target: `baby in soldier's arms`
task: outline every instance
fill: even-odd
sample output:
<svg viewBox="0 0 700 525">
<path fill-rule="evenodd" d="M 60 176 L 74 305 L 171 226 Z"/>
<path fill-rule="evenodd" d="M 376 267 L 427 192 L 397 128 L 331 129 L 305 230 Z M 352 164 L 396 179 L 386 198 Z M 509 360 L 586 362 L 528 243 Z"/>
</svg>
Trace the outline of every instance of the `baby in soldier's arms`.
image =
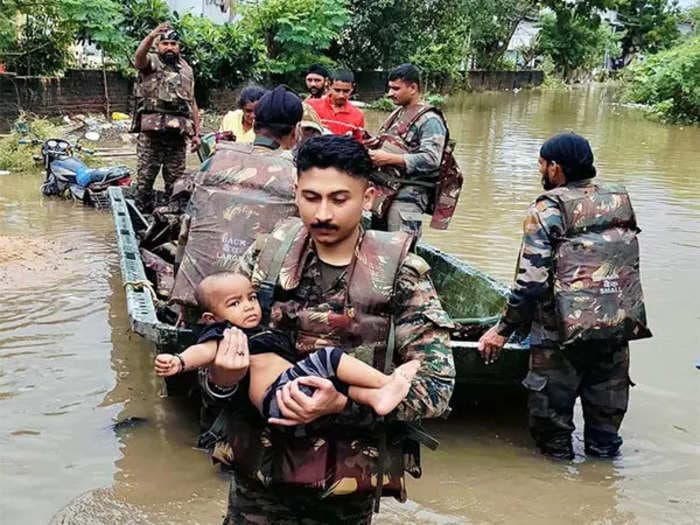
<svg viewBox="0 0 700 525">
<path fill-rule="evenodd" d="M 312 376 L 330 379 L 337 391 L 359 403 L 372 407 L 378 415 L 387 415 L 407 396 L 411 381 L 420 366 L 420 360 L 412 360 L 397 367 L 392 375 L 385 375 L 369 365 L 345 353 L 339 348 L 322 348 L 297 361 L 291 337 L 281 331 L 261 326 L 262 311 L 252 284 L 246 276 L 231 271 L 211 275 L 202 280 L 196 291 L 197 303 L 206 312 L 201 317 L 210 323 L 195 344 L 180 354 L 159 354 L 155 360 L 155 371 L 162 377 L 213 364 L 219 342 L 223 339 L 225 330 L 236 326 L 248 337 L 249 360 L 242 349 L 236 350 L 243 363 L 248 360 L 249 398 L 265 418 L 281 418 L 275 392 L 294 379 Z M 312 395 L 314 388 L 301 384 L 300 388 L 306 395 Z"/>
</svg>

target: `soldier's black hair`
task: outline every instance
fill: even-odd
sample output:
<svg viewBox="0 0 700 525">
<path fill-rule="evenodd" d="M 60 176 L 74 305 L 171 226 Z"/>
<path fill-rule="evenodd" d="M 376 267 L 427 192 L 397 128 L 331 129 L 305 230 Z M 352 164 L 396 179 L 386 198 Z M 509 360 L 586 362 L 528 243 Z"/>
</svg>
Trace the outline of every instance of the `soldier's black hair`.
<svg viewBox="0 0 700 525">
<path fill-rule="evenodd" d="M 388 75 L 388 81 L 394 81 L 399 80 L 408 83 L 415 83 L 420 91 L 421 87 L 421 79 L 420 70 L 412 64 L 408 63 L 404 63 L 391 70 Z"/>
<path fill-rule="evenodd" d="M 312 168 L 334 168 L 356 178 L 368 179 L 373 168 L 373 164 L 365 147 L 352 137 L 331 135 L 324 135 L 308 139 L 298 150 L 296 158 L 298 177 L 304 172 Z"/>
<path fill-rule="evenodd" d="M 561 166 L 567 181 L 568 182 L 576 181 L 591 178 L 596 176 L 596 169 L 594 165 L 594 156 L 590 144 L 587 139 L 573 132 L 566 132 L 554 136 L 545 141 L 540 150 L 540 156 L 548 162 L 554 161 Z"/>
<path fill-rule="evenodd" d="M 330 79 L 331 83 L 335 81 L 345 82 L 349 83 L 354 84 L 355 81 L 353 73 L 349 70 L 345 69 L 337 69 L 331 73 Z"/>
<path fill-rule="evenodd" d="M 316 74 L 326 78 L 330 77 L 328 69 L 324 66 L 320 64 L 313 64 L 306 70 L 305 76 L 309 74 Z"/>
<path fill-rule="evenodd" d="M 248 104 L 252 102 L 256 102 L 264 96 L 267 90 L 257 85 L 253 84 L 242 89 L 239 96 L 238 102 L 238 106 L 241 110 Z"/>
</svg>

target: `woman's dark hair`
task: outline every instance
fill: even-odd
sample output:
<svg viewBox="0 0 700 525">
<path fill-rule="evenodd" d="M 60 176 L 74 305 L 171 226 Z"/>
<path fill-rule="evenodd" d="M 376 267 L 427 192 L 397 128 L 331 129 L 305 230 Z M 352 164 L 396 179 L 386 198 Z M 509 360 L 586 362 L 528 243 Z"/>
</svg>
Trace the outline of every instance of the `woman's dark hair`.
<svg viewBox="0 0 700 525">
<path fill-rule="evenodd" d="M 373 168 L 373 164 L 365 147 L 351 137 L 330 135 L 309 138 L 299 149 L 296 156 L 296 161 L 298 176 L 312 168 L 327 168 L 332 167 L 353 177 L 358 178 L 368 179 Z"/>
<path fill-rule="evenodd" d="M 403 81 L 409 84 L 414 82 L 418 87 L 419 90 L 421 87 L 420 70 L 412 64 L 408 63 L 404 63 L 391 70 L 388 75 L 388 81 L 394 81 L 398 80 Z"/>
<path fill-rule="evenodd" d="M 576 181 L 591 178 L 596 176 L 596 170 L 594 164 L 594 156 L 589 142 L 583 137 L 572 132 L 557 134 L 545 141 L 540 150 L 540 156 L 548 162 L 555 162 L 561 166 L 567 181 Z"/>
<path fill-rule="evenodd" d="M 248 103 L 256 102 L 268 91 L 263 88 L 257 85 L 250 85 L 242 89 L 239 96 L 238 103 L 238 107 L 242 110 Z"/>
</svg>

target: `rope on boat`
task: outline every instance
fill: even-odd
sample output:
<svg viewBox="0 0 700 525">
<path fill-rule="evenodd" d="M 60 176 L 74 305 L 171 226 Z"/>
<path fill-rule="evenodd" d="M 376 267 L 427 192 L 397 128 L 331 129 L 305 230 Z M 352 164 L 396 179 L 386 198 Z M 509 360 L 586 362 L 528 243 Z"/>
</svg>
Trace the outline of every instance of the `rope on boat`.
<svg viewBox="0 0 700 525">
<path fill-rule="evenodd" d="M 136 291 L 143 291 L 145 290 L 149 292 L 154 303 L 160 302 L 153 287 L 152 283 L 146 280 L 132 280 L 122 283 L 125 289 L 130 286 Z"/>
</svg>

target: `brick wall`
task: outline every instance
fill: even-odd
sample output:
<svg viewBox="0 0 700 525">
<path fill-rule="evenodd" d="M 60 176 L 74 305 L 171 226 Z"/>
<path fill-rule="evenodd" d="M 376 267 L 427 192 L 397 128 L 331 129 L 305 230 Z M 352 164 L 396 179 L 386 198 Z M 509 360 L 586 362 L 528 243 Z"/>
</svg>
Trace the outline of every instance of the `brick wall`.
<svg viewBox="0 0 700 525">
<path fill-rule="evenodd" d="M 105 104 L 103 74 L 101 70 L 68 70 L 63 77 L 14 77 L 0 74 L 0 132 L 8 130 L 20 110 L 44 116 L 83 113 L 105 113 Z M 480 90 L 501 90 L 536 86 L 542 83 L 544 74 L 540 71 L 471 71 L 463 78 L 447 82 L 432 78 L 430 84 L 438 91 L 469 89 Z M 116 72 L 106 72 L 111 111 L 129 112 L 132 101 L 133 79 L 127 78 Z M 356 72 L 359 99 L 364 100 L 375 100 L 385 93 L 386 72 L 378 71 Z M 216 110 L 223 111 L 235 108 L 238 90 L 215 89 L 208 91 L 209 107 Z M 289 79 L 302 79 L 301 73 Z"/>
<path fill-rule="evenodd" d="M 101 70 L 68 70 L 63 77 L 14 77 L 7 75 L 0 75 L 0 129 L 7 129 L 21 111 L 50 116 L 81 113 L 104 113 L 106 109 L 103 74 Z M 106 75 L 111 111 L 129 112 L 133 81 L 116 72 L 108 71 Z"/>
<path fill-rule="evenodd" d="M 517 88 L 535 87 L 541 84 L 543 80 L 543 71 L 531 70 L 521 71 L 470 71 L 460 78 L 447 80 L 438 78 L 429 79 L 430 90 L 448 93 L 453 90 L 509 90 Z M 364 101 L 371 101 L 381 97 L 385 94 L 387 72 L 382 71 L 360 71 L 355 73 L 358 98 Z M 214 89 L 209 92 L 209 102 L 208 106 L 219 111 L 235 109 L 239 90 L 221 89 Z M 303 92 L 303 72 L 285 77 L 280 76 L 273 79 L 275 83 L 285 83 Z"/>
</svg>

